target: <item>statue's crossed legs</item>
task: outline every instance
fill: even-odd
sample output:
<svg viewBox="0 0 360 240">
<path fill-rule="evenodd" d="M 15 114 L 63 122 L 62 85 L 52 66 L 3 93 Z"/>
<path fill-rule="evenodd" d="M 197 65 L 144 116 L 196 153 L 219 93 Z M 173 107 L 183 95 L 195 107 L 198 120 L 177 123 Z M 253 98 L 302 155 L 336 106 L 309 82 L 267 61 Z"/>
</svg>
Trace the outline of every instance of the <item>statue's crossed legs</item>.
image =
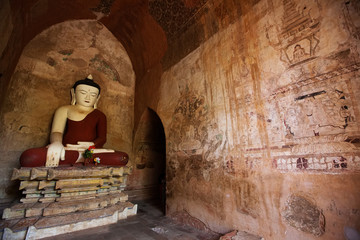
<svg viewBox="0 0 360 240">
<path fill-rule="evenodd" d="M 74 149 L 70 147 L 65 147 L 65 159 L 58 162 L 51 162 L 51 155 L 50 158 L 50 162 L 46 162 L 47 156 L 47 152 L 48 148 L 43 147 L 41 148 L 37 148 L 29 149 L 24 152 L 23 153 L 20 158 L 20 163 L 22 167 L 40 167 L 42 166 L 55 167 L 59 165 L 72 165 L 83 162 L 82 153 L 85 150 Z M 99 157 L 101 162 L 96 165 L 105 166 L 125 166 L 129 159 L 127 153 L 112 150 L 104 149 L 94 149 L 93 158 Z"/>
</svg>

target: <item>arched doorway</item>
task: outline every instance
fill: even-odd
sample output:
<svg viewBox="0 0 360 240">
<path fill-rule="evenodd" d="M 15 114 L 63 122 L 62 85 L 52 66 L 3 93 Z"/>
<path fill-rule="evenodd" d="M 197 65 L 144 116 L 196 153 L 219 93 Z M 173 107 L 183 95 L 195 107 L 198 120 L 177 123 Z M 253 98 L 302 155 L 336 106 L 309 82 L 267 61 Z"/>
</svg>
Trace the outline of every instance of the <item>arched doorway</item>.
<svg viewBox="0 0 360 240">
<path fill-rule="evenodd" d="M 130 201 L 135 201 L 139 200 L 144 201 L 151 201 L 156 204 L 165 215 L 165 205 L 166 207 L 165 193 L 166 183 L 165 185 L 166 155 L 166 145 L 164 129 L 162 122 L 156 112 L 149 108 L 147 108 L 142 115 L 135 135 L 133 147 L 134 157 L 132 161 L 134 168 L 132 173 L 129 177 L 129 181 L 127 184 L 127 192 Z"/>
</svg>

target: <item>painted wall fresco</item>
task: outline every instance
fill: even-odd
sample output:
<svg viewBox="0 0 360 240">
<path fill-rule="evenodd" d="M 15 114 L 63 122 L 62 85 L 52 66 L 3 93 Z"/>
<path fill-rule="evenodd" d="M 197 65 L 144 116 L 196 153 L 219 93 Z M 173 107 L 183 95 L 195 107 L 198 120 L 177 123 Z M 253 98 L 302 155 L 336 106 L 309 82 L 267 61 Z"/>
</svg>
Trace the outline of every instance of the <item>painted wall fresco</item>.
<svg viewBox="0 0 360 240">
<path fill-rule="evenodd" d="M 272 47 L 280 52 L 280 60 L 285 62 L 286 69 L 279 78 L 277 86 L 271 91 L 271 95 L 268 99 L 269 108 L 275 105 L 279 118 L 275 119 L 269 118 L 267 126 L 271 133 L 270 139 L 275 143 L 273 147 L 288 148 L 286 155 L 292 155 L 292 157 L 279 156 L 285 153 L 273 153 L 274 158 L 274 167 L 283 170 L 293 170 L 300 169 L 332 171 L 342 169 L 350 169 L 355 170 L 359 169 L 358 156 L 359 149 L 356 144 L 359 130 L 359 107 L 357 103 L 356 90 L 352 87 L 359 84 L 358 74 L 359 66 L 357 59 L 359 58 L 357 47 L 356 35 L 348 27 L 346 32 L 339 30 L 337 41 L 342 42 L 335 46 L 328 37 L 320 37 L 320 33 L 326 36 L 327 25 L 332 23 L 331 16 L 336 14 L 341 20 L 340 25 L 345 26 L 349 24 L 349 9 L 356 9 L 356 3 L 344 3 L 337 8 L 342 10 L 334 13 L 330 10 L 320 15 L 320 9 L 325 8 L 319 3 L 296 4 L 292 1 L 283 1 L 284 11 L 284 16 L 281 23 L 273 33 L 273 38 L 269 37 L 268 31 L 266 37 Z M 302 57 L 298 58 L 296 47 L 303 47 Z M 313 158 L 301 158 L 300 155 L 314 154 Z M 289 49 L 293 49 L 292 58 Z M 266 30 L 277 27 L 272 26 Z M 334 29 L 330 32 L 335 34 Z"/>
<path fill-rule="evenodd" d="M 342 237 L 344 225 L 360 229 L 359 196 L 356 185 L 360 178 L 359 112 L 360 108 L 359 47 L 359 4 L 355 1 L 329 1 L 265 0 L 254 3 L 249 11 L 240 16 L 238 21 L 215 35 L 163 74 L 162 81 L 161 99 L 157 111 L 164 124 L 167 142 L 167 174 L 168 212 L 175 213 L 184 210 L 213 230 L 223 232 L 235 229 L 251 232 L 269 239 L 337 239 Z M 315 214 L 307 226 L 300 225 L 302 217 L 291 209 L 305 205 L 309 207 L 309 216 Z M 334 203 L 341 213 L 331 210 Z M 319 224 L 319 216 L 326 224 Z M 323 215 L 315 216 L 320 211 Z"/>
<path fill-rule="evenodd" d="M 192 158 L 191 169 L 201 171 L 199 172 L 204 178 L 208 178 L 207 169 L 215 167 L 210 163 L 214 162 L 218 162 L 221 157 L 219 154 L 224 147 L 225 141 L 223 133 L 217 129 L 217 123 L 211 118 L 211 114 L 208 110 L 208 106 L 203 95 L 199 95 L 195 92 L 190 90 L 188 86 L 186 86 L 180 93 L 180 98 L 177 104 L 174 112 L 169 130 L 168 142 L 169 148 L 168 154 L 170 159 L 175 161 L 170 161 L 170 166 L 179 164 L 173 159 L 179 158 L 181 159 Z"/>
</svg>

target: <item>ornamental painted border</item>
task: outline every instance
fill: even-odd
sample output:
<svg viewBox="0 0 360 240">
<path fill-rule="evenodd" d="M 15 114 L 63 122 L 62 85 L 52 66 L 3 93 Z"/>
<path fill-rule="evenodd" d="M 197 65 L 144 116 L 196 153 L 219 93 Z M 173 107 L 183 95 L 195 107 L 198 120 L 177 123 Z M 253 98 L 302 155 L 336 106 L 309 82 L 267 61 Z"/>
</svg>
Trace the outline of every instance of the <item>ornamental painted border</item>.
<svg viewBox="0 0 360 240">
<path fill-rule="evenodd" d="M 360 171 L 360 153 L 353 154 L 352 153 L 339 155 L 340 154 L 332 154 L 325 156 L 278 156 L 273 159 L 273 168 L 283 171 L 323 171 L 335 173 L 340 173 L 345 170 L 350 171 Z"/>
</svg>

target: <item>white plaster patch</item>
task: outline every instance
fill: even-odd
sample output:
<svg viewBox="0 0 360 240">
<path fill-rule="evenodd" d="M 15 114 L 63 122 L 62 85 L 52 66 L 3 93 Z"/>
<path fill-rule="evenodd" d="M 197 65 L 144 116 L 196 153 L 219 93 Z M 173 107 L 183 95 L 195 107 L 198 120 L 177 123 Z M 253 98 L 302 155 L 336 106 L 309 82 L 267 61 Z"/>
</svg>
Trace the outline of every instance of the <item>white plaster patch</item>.
<svg viewBox="0 0 360 240">
<path fill-rule="evenodd" d="M 158 227 L 151 228 L 151 230 L 159 234 L 165 234 L 169 231 L 163 227 L 156 226 Z"/>
</svg>

